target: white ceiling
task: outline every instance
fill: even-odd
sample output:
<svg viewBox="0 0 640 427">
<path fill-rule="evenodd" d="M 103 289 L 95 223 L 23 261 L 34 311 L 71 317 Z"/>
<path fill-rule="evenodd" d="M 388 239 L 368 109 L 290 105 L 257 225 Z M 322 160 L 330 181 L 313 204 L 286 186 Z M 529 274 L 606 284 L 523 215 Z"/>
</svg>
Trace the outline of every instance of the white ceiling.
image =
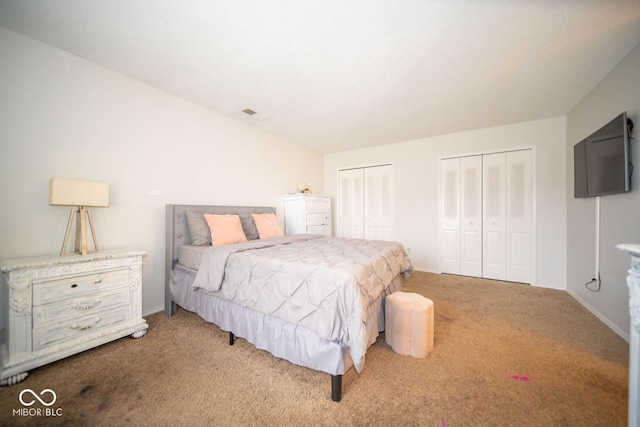
<svg viewBox="0 0 640 427">
<path fill-rule="evenodd" d="M 321 152 L 330 153 L 498 125 L 566 115 L 640 41 L 640 0 L 407 0 L 401 1 L 359 0 L 290 1 L 284 0 L 0 0 L 0 25 L 29 36 L 186 99 Z M 241 112 L 246 107 L 257 111 L 259 121 Z"/>
</svg>

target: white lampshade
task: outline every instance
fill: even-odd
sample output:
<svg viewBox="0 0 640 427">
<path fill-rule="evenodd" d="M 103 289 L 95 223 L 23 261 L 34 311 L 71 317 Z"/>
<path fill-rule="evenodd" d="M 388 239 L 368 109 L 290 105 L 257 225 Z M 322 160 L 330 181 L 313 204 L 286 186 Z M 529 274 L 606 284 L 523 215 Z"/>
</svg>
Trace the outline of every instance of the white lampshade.
<svg viewBox="0 0 640 427">
<path fill-rule="evenodd" d="M 57 206 L 72 206 L 95 207 L 109 207 L 109 184 L 107 183 L 51 178 L 50 181 L 49 204 Z"/>
</svg>

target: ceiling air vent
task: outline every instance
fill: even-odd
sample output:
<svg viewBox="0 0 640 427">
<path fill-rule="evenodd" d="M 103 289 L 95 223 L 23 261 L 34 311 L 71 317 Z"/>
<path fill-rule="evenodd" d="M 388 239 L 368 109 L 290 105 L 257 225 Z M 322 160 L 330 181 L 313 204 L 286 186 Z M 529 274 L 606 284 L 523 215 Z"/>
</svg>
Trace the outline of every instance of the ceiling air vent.
<svg viewBox="0 0 640 427">
<path fill-rule="evenodd" d="M 245 109 L 241 111 L 246 114 L 256 121 L 262 121 L 266 120 L 270 117 L 269 116 L 259 113 L 256 111 L 252 109 L 248 108 Z"/>
</svg>

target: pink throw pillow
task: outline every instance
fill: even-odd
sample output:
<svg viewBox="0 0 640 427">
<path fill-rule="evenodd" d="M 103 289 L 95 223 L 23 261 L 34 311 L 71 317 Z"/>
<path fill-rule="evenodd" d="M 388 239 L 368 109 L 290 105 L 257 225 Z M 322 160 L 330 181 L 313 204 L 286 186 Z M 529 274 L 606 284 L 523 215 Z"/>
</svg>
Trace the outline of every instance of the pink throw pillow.
<svg viewBox="0 0 640 427">
<path fill-rule="evenodd" d="M 240 217 L 237 215 L 222 215 L 204 214 L 206 220 L 209 226 L 211 233 L 212 245 L 217 246 L 235 243 L 246 242 L 247 240 L 241 225 Z"/>
<path fill-rule="evenodd" d="M 252 214 L 259 235 L 259 239 L 265 239 L 274 237 L 285 236 L 277 221 L 275 214 L 271 213 L 265 214 Z"/>
</svg>

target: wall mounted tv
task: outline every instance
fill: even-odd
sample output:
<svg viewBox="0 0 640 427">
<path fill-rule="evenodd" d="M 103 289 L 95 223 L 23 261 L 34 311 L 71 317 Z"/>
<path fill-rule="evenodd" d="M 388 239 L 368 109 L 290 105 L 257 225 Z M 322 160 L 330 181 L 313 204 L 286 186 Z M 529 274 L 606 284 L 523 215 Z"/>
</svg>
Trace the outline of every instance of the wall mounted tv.
<svg viewBox="0 0 640 427">
<path fill-rule="evenodd" d="M 633 169 L 630 159 L 630 135 L 633 128 L 633 123 L 627 116 L 625 111 L 600 129 L 574 146 L 574 198 L 585 198 L 627 192 L 631 190 L 631 176 Z"/>
</svg>

